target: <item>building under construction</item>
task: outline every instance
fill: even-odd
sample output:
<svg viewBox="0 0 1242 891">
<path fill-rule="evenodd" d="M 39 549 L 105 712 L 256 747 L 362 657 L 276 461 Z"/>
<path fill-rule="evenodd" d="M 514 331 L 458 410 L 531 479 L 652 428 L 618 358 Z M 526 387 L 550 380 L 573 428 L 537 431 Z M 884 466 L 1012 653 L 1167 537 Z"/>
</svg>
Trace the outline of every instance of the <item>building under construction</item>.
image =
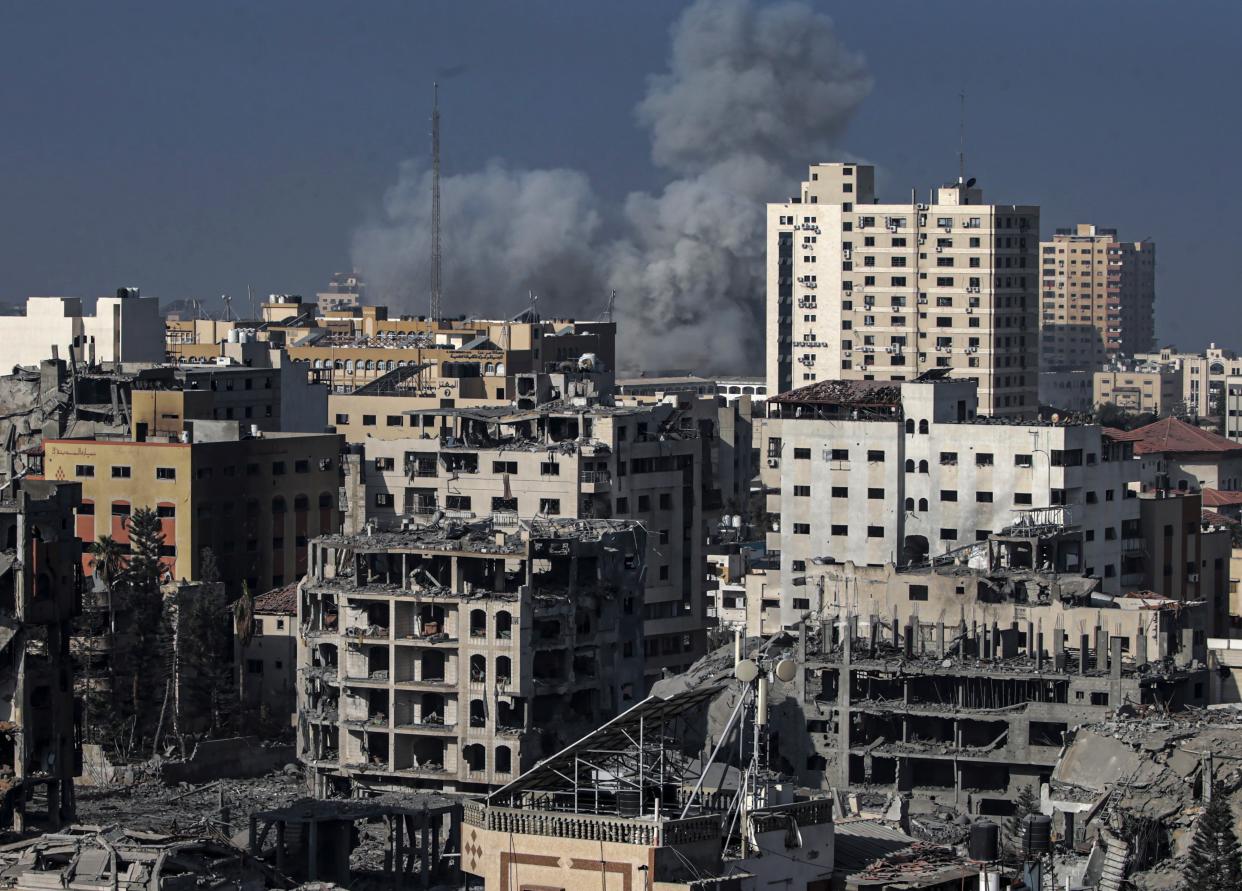
<svg viewBox="0 0 1242 891">
<path fill-rule="evenodd" d="M 630 520 L 535 520 L 503 525 L 492 520 L 465 523 L 443 520 L 408 531 L 322 536 L 311 542 L 309 570 L 299 595 L 298 754 L 307 767 L 313 793 L 414 788 L 479 791 L 507 782 L 538 760 L 637 701 L 643 690 L 642 610 L 647 533 Z"/>
<path fill-rule="evenodd" d="M 80 484 L 20 479 L 7 483 L 0 491 L 0 607 L 0 756 L 0 828 L 22 831 L 37 828 L 57 828 L 73 817 L 73 778 L 78 772 L 80 753 L 76 746 L 74 698 L 70 657 L 70 623 L 76 612 L 81 546 L 73 531 L 71 516 L 81 500 Z"/>
<path fill-rule="evenodd" d="M 1101 719 L 1121 706 L 1147 704 L 1170 710 L 1207 703 L 1206 634 L 1210 613 L 1206 603 L 1174 600 L 1152 594 L 1105 595 L 1096 580 L 1055 570 L 1056 534 L 1046 537 L 994 536 L 915 570 L 835 564 L 819 566 L 809 582 L 823 589 L 824 611 L 807 616 L 794 637 L 803 669 L 792 682 L 773 687 L 773 756 L 787 773 L 806 785 L 884 796 L 909 793 L 978 814 L 1007 814 L 1018 789 L 1048 781 L 1067 731 L 1080 724 Z M 731 673 L 734 660 L 718 653 L 670 684 L 693 685 Z"/>
</svg>

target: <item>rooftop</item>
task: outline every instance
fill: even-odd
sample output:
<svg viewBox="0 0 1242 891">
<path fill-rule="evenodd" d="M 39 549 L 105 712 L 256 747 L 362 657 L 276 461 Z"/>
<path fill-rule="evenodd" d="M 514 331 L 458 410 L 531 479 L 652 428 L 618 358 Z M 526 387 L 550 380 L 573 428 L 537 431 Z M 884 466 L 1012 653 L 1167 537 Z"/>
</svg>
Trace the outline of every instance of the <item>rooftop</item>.
<svg viewBox="0 0 1242 891">
<path fill-rule="evenodd" d="M 1108 428 L 1104 431 L 1113 440 L 1133 442 L 1135 455 L 1156 454 L 1189 454 L 1242 452 L 1242 444 L 1205 430 L 1173 417 L 1167 417 L 1131 431 Z"/>
<path fill-rule="evenodd" d="M 265 614 L 295 615 L 297 610 L 297 582 L 271 590 L 254 599 L 254 612 Z"/>
<path fill-rule="evenodd" d="M 352 549 L 358 552 L 423 551 L 470 551 L 484 553 L 515 555 L 525 553 L 529 541 L 542 538 L 568 538 L 586 541 L 597 540 L 607 533 L 627 532 L 642 525 L 634 521 L 624 520 L 552 518 L 520 519 L 514 518 L 513 524 L 503 524 L 491 518 L 465 522 L 445 519 L 434 520 L 427 525 L 396 531 L 371 531 L 354 534 L 333 534 L 318 536 L 314 541 L 323 546 Z"/>
</svg>

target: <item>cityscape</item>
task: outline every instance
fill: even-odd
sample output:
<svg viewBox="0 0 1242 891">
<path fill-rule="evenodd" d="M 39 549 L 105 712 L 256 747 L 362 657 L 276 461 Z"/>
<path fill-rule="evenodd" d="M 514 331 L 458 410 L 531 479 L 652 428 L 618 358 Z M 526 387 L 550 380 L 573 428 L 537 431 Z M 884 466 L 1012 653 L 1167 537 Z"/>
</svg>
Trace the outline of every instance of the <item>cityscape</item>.
<svg viewBox="0 0 1242 891">
<path fill-rule="evenodd" d="M 48 229 L 25 209 L 23 178 L 40 176 L 22 88 L 6 99 L 10 223 L 0 327 L 0 887 L 19 889 L 474 889 L 478 891 L 1219 891 L 1242 888 L 1242 338 L 1198 264 L 1219 245 L 1170 205 L 1127 172 L 1161 163 L 1173 178 L 1224 178 L 1144 145 L 1162 118 L 1104 111 L 1115 156 L 1083 173 L 1071 145 L 1057 148 L 1071 185 L 1056 189 L 996 146 L 1007 116 L 990 91 L 1024 91 L 983 47 L 981 70 L 895 85 L 875 33 L 888 13 L 792 0 L 700 0 L 608 10 L 601 4 L 375 4 L 357 8 L 80 9 L 102 39 L 137 16 L 166 37 L 141 84 L 100 69 L 111 102 L 144 106 L 151 140 L 186 165 L 185 183 L 102 138 L 96 158 L 58 158 L 70 178 L 102 162 L 185 215 L 185 232 L 113 205 L 124 261 L 84 192 L 80 217 Z M 277 228 L 264 189 L 198 178 L 248 152 L 242 143 L 177 144 L 176 129 L 238 88 L 269 118 L 330 110 L 329 141 L 402 143 L 340 152 L 340 185 L 301 172 Z M 242 72 L 192 93 L 159 84 L 157 60 L 212 52 L 220 28 L 256 48 L 288 24 L 320 64 L 299 92 Z M 583 83 L 558 82 L 525 112 L 557 120 L 539 143 L 508 118 L 469 122 L 482 95 L 540 70 L 504 55 L 529 30 L 539 49 L 634 56 L 624 93 L 583 59 Z M 937 105 L 897 156 L 850 133 L 903 89 Z M 397 88 L 363 73 L 397 63 L 419 73 L 385 134 L 365 133 L 344 103 Z M 352 164 L 400 156 L 395 179 L 348 198 L 359 219 L 305 219 L 304 192 L 340 211 Z M 97 83 L 30 72 L 29 91 L 91 128 Z M 1145 6 L 1104 43 L 1078 86 L 1128 57 L 1123 38 L 1154 39 Z M 35 50 L 53 40 L 39 13 L 0 9 Z M 600 152 L 605 116 L 637 131 L 579 169 L 560 156 Z M 43 64 L 92 66 L 75 34 Z M 910 14 L 969 18 L 973 0 L 946 0 Z M 960 67 L 973 52 L 933 33 L 927 45 Z M 494 124 L 497 138 L 547 162 L 473 145 Z M 426 59 L 391 61 L 405 27 Z M 290 170 L 311 160 L 294 136 L 281 148 Z M 299 243 L 299 233 L 327 225 L 341 244 Z M 229 204 L 227 232 L 214 223 L 207 189 Z M 1087 30 L 1117 5 L 1083 10 Z M 980 29 L 1017 15 L 994 5 Z"/>
</svg>

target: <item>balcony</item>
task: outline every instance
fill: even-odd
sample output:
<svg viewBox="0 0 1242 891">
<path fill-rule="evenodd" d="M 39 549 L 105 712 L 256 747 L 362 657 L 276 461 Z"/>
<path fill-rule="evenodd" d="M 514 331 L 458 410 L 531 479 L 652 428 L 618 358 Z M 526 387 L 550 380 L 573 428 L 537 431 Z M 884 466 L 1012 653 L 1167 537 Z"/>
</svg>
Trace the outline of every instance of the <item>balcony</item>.
<svg viewBox="0 0 1242 891">
<path fill-rule="evenodd" d="M 609 491 L 611 487 L 611 473 L 606 470 L 585 470 L 580 472 L 580 481 L 583 494 L 595 494 Z"/>
</svg>

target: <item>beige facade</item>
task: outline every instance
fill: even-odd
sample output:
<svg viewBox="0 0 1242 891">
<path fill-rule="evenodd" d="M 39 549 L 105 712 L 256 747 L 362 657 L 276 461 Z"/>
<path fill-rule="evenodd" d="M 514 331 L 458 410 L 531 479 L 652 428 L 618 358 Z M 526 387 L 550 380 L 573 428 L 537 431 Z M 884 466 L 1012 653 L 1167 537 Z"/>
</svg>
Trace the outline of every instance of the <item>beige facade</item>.
<svg viewBox="0 0 1242 891">
<path fill-rule="evenodd" d="M 1050 241 L 1041 242 L 1040 318 L 1041 370 L 1074 369 L 1092 371 L 1122 356 L 1150 351 L 1154 346 L 1155 246 L 1151 241 L 1121 242 L 1115 230 L 1080 223 L 1072 229 L 1058 229 Z"/>
<path fill-rule="evenodd" d="M 1173 346 L 1148 353 L 1141 353 L 1135 356 L 1136 360 L 1144 363 L 1158 365 L 1181 371 L 1182 377 L 1183 396 L 1187 412 L 1196 417 L 1214 416 L 1218 413 L 1229 377 L 1242 377 L 1242 361 L 1234 351 L 1225 349 L 1212 343 L 1201 353 L 1185 353 L 1177 351 Z"/>
<path fill-rule="evenodd" d="M 663 669 L 682 670 L 705 652 L 703 525 L 704 442 L 692 417 L 667 404 L 640 407 L 566 406 L 521 410 L 512 408 L 432 409 L 410 414 L 405 439 L 366 439 L 364 463 L 347 480 L 348 530 L 361 531 L 367 521 L 381 529 L 430 523 L 437 515 L 462 520 L 492 517 L 512 528 L 532 517 L 634 519 L 648 531 L 647 573 L 644 601 L 646 668 L 649 677 L 658 677 Z"/>
<path fill-rule="evenodd" d="M 298 585 L 293 583 L 254 598 L 253 616 L 250 640 L 244 644 L 234 636 L 234 665 L 238 691 L 243 703 L 279 726 L 296 727 L 297 607 Z"/>
<path fill-rule="evenodd" d="M 202 548 L 211 547 L 230 594 L 236 594 L 244 580 L 252 592 L 282 586 L 305 573 L 309 538 L 339 529 L 340 441 L 336 435 L 266 434 L 241 436 L 235 422 L 217 422 L 219 438 L 207 440 L 205 421 L 194 428 L 201 440 L 182 442 L 180 437 L 149 438 L 145 441 L 71 439 L 45 440 L 42 472 L 48 480 L 80 481 L 84 495 L 76 517 L 76 533 L 86 543 L 108 534 L 125 546 L 128 542 L 128 519 L 134 510 L 148 506 L 159 512 L 165 537 L 164 560 L 171 578 L 198 579 Z M 82 553 L 83 571 L 89 573 L 89 554 Z"/>
<path fill-rule="evenodd" d="M 1097 406 L 1110 404 L 1132 413 L 1150 413 L 1160 416 L 1180 411 L 1183 405 L 1182 388 L 1182 374 L 1180 370 L 1129 370 L 1112 369 L 1093 372 L 1092 405 Z"/>
<path fill-rule="evenodd" d="M 938 189 L 932 204 L 876 204 L 872 166 L 835 162 L 814 165 L 796 200 L 768 205 L 767 310 L 767 387 L 769 396 L 818 380 L 908 380 L 933 369 L 953 369 L 956 376 L 978 382 L 980 412 L 989 415 L 1032 415 L 1037 409 L 1038 333 L 1037 282 L 1039 207 L 984 204 L 981 190 L 962 182 Z"/>
</svg>

